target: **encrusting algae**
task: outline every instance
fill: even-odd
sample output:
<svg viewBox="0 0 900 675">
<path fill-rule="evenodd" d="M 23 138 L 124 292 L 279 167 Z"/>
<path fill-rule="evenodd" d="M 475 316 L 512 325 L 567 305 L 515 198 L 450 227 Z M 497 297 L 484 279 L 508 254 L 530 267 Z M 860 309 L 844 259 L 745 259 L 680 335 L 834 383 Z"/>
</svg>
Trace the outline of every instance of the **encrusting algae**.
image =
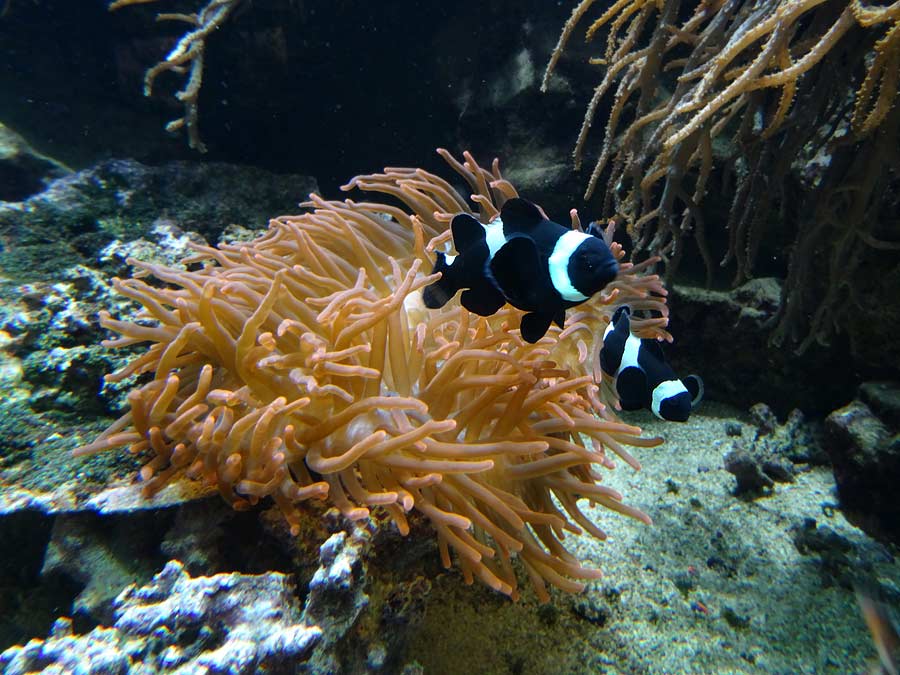
<svg viewBox="0 0 900 675">
<path fill-rule="evenodd" d="M 402 201 L 410 211 L 377 202 L 327 201 L 313 194 L 303 215 L 275 218 L 266 233 L 248 244 L 200 246 L 188 261 L 203 266 L 190 272 L 132 260 L 141 273 L 159 281 L 115 280 L 117 291 L 143 305 L 139 316 L 129 321 L 101 315 L 101 324 L 121 336 L 106 343 L 110 348 L 149 342 L 149 349 L 107 379 L 118 382 L 138 373 L 154 377 L 128 394 L 129 411 L 90 444 L 75 450 L 79 456 L 124 446 L 151 457 L 140 472 L 147 497 L 181 475 L 213 485 L 235 509 L 246 509 L 268 496 L 277 503 L 296 535 L 300 528 L 300 502 L 313 498 L 326 500 L 350 520 L 366 519 L 373 508 L 383 508 L 403 534 L 408 533 L 407 514 L 414 509 L 427 518 L 437 532 L 442 563 L 449 568 L 453 551 L 467 583 L 476 578 L 510 597 L 518 594 L 511 558 L 517 555 L 542 601 L 549 598 L 545 583 L 573 592 L 600 572 L 583 566 L 563 545 L 564 532 L 606 536 L 577 506 L 580 498 L 648 523 L 648 515 L 623 503 L 620 493 L 602 485 L 598 467 L 612 468 L 609 451 L 639 469 L 625 446 L 652 446 L 661 443 L 615 417 L 615 392 L 603 378 L 598 362 L 603 332 L 615 307 L 625 302 L 657 317 L 635 322 L 638 334 L 668 339 L 665 291 L 657 275 L 643 274 L 652 263 L 622 263 L 618 278 L 534 345 L 524 342 L 517 328 L 522 313 L 508 306 L 487 319 L 467 312 L 455 299 L 439 310 L 424 309 L 420 290 L 437 278 L 422 272 L 433 265 L 433 251 L 449 242 L 448 223 L 454 214 L 473 211 L 446 180 L 420 169 L 388 168 L 383 174 L 356 177 L 345 188 L 384 193 Z M 491 171 L 479 167 L 467 152 L 462 164 L 440 149 L 441 156 L 469 183 L 481 222 L 488 222 L 515 190 L 500 174 L 496 160 Z M 611 243 L 612 251 L 621 262 L 622 248 Z"/>
</svg>

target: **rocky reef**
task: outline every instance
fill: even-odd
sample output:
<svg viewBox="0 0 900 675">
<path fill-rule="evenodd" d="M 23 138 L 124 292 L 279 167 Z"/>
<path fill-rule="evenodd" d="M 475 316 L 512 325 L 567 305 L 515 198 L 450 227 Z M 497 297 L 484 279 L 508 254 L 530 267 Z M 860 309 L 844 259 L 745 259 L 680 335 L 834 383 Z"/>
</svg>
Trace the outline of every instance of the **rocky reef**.
<svg viewBox="0 0 900 675">
<path fill-rule="evenodd" d="M 345 662 L 347 651 L 342 644 L 366 603 L 364 564 L 360 556 L 365 532 L 349 536 L 343 531 L 330 537 L 320 548 L 320 565 L 304 594 L 299 596 L 289 576 L 274 571 L 260 575 L 228 574 L 191 578 L 182 563 L 172 560 L 145 586 L 128 585 L 111 603 L 112 624 L 108 627 L 97 627 L 82 635 L 75 635 L 71 618 L 57 618 L 46 641 L 36 639 L 20 647 L 13 647 L 0 654 L 0 670 L 8 675 L 55 671 L 106 674 L 225 672 L 248 675 L 259 671 L 313 673 L 359 672 L 359 667 Z M 301 609 L 300 597 L 307 598 Z"/>
</svg>

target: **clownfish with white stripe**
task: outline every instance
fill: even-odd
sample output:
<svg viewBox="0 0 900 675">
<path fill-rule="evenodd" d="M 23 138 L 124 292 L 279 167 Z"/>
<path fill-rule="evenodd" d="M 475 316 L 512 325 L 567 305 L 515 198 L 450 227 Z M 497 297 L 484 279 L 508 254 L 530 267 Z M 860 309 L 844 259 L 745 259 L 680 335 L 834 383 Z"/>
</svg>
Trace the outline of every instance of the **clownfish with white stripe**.
<svg viewBox="0 0 900 675">
<path fill-rule="evenodd" d="M 626 410 L 649 409 L 658 417 L 665 420 L 681 422 L 687 421 L 693 408 L 703 399 L 703 381 L 695 374 L 680 380 L 666 361 L 659 343 L 652 339 L 642 339 L 632 334 L 630 326 L 631 309 L 627 306 L 622 306 L 617 309 L 605 331 L 600 356 L 600 365 L 605 374 L 615 378 L 615 387 L 622 408 Z"/>
<path fill-rule="evenodd" d="M 438 252 L 433 272 L 442 272 L 441 278 L 424 289 L 423 300 L 426 307 L 436 309 L 447 303 L 459 290 L 463 290 L 460 300 L 465 309 L 481 316 L 494 315 L 506 302 L 528 313 L 521 320 L 521 333 L 524 340 L 533 344 L 544 336 L 552 323 L 563 327 L 566 309 L 582 303 L 601 290 L 618 275 L 618 264 L 603 239 L 550 221 L 540 208 L 520 197 L 505 201 L 498 218 L 485 225 L 467 213 L 456 215 L 450 224 L 456 256 Z"/>
</svg>

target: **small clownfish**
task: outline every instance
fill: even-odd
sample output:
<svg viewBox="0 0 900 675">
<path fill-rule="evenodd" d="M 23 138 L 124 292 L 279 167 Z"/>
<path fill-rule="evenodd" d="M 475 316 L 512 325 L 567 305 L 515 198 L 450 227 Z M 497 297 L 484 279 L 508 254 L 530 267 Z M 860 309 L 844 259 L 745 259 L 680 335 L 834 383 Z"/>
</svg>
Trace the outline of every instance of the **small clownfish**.
<svg viewBox="0 0 900 675">
<path fill-rule="evenodd" d="M 703 394 L 703 383 L 699 376 L 693 374 L 680 380 L 665 360 L 661 347 L 656 340 L 639 338 L 631 333 L 630 324 L 631 309 L 627 306 L 621 306 L 615 312 L 612 320 L 605 330 L 600 355 L 601 368 L 605 374 L 615 378 L 615 387 L 623 409 L 630 410 L 648 408 L 658 417 L 665 420 L 681 422 L 688 421 L 692 408 L 701 402 Z"/>
<path fill-rule="evenodd" d="M 423 301 L 427 308 L 441 308 L 462 288 L 461 304 L 468 310 L 481 316 L 493 315 L 506 303 L 527 312 L 521 323 L 522 338 L 533 344 L 545 335 L 552 322 L 563 327 L 566 309 L 582 303 L 613 281 L 618 273 L 618 264 L 602 238 L 565 227 L 549 220 L 539 207 L 521 198 L 513 198 L 505 202 L 498 218 L 485 225 L 469 214 L 458 214 L 452 220 L 451 229 L 456 256 L 438 252 L 433 272 L 442 272 L 442 278 L 423 289 Z"/>
</svg>

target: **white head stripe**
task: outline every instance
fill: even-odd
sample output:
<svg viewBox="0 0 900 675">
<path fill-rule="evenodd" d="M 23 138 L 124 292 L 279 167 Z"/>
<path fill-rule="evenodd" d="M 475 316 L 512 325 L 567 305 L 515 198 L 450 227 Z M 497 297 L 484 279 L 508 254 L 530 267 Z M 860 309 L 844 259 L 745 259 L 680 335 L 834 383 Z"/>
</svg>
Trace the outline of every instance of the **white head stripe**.
<svg viewBox="0 0 900 675">
<path fill-rule="evenodd" d="M 656 416 L 661 418 L 660 407 L 663 401 L 678 394 L 688 392 L 681 380 L 669 380 L 661 383 L 652 391 L 652 411 Z"/>
<path fill-rule="evenodd" d="M 486 240 L 489 250 L 489 259 L 492 259 L 495 255 L 506 242 L 503 229 L 503 224 L 502 219 L 497 218 L 486 225 L 481 225 L 485 230 L 486 236 Z"/>
<path fill-rule="evenodd" d="M 592 236 L 582 232 L 570 230 L 561 236 L 557 241 L 549 258 L 549 270 L 553 286 L 563 299 L 572 302 L 583 302 L 589 298 L 579 292 L 574 286 L 569 277 L 567 268 L 570 257 L 581 244 Z"/>
</svg>

